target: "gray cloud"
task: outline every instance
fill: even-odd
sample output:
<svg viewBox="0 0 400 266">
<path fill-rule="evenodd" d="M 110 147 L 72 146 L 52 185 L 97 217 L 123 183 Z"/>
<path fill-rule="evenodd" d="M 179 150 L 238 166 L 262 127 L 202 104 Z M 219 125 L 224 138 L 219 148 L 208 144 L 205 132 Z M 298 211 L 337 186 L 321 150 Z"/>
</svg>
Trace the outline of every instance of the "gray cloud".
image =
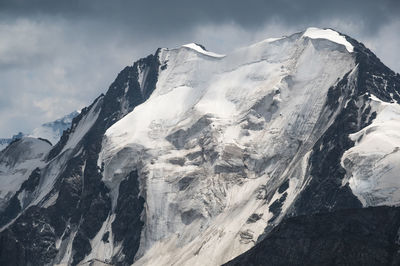
<svg viewBox="0 0 400 266">
<path fill-rule="evenodd" d="M 235 1 L 221 0 L 184 1 L 180 0 L 161 1 L 83 0 L 59 1 L 47 0 L 2 0 L 0 4 L 0 92 L 2 96 L 0 100 L 0 136 L 8 136 L 18 131 L 28 131 L 39 124 L 56 118 L 88 104 L 100 93 L 105 91 L 120 70 L 137 59 L 155 51 L 157 47 L 176 47 L 184 43 L 195 41 L 203 44 L 210 50 L 223 53 L 227 53 L 236 48 L 270 37 L 279 36 L 299 31 L 309 26 L 332 27 L 363 42 L 375 52 L 385 63 L 396 71 L 400 71 L 400 56 L 397 50 L 400 44 L 400 5 L 398 0 L 375 1 L 361 0 L 348 1 L 284 0 L 265 1 L 261 0 Z"/>
<path fill-rule="evenodd" d="M 0 9 L 7 14 L 26 16 L 47 15 L 60 16 L 77 19 L 82 18 L 93 18 L 107 21 L 113 24 L 127 25 L 133 31 L 142 30 L 146 31 L 150 29 L 155 31 L 166 32 L 172 32 L 172 27 L 179 30 L 187 28 L 202 22 L 213 22 L 218 23 L 232 21 L 247 27 L 252 27 L 264 23 L 266 19 L 280 17 L 288 24 L 297 24 L 301 22 L 317 21 L 326 18 L 339 18 L 352 17 L 363 20 L 369 29 L 374 29 L 385 23 L 390 17 L 399 15 L 400 5 L 397 0 L 383 0 L 379 1 L 369 0 L 339 0 L 335 1 L 307 0 L 251 0 L 243 1 L 221 0 L 205 0 L 199 1 L 177 0 L 161 1 L 149 0 L 145 1 L 107 0 L 76 0 L 64 1 L 42 0 L 7 0 L 0 3 Z"/>
</svg>

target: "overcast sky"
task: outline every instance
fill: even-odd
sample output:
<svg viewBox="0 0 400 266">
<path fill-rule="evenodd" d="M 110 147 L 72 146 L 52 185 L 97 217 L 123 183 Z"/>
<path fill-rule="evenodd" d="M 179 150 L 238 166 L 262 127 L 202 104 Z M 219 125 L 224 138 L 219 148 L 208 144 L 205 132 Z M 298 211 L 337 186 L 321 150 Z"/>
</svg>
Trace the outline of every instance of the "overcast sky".
<svg viewBox="0 0 400 266">
<path fill-rule="evenodd" d="M 159 47 L 173 48 L 189 42 L 202 43 L 208 50 L 228 54 L 234 49 L 271 37 L 278 37 L 300 31 L 310 26 L 334 28 L 353 37 L 362 42 L 380 57 L 383 62 L 397 72 L 400 72 L 400 0 L 332 0 L 328 1 L 316 0 L 202 0 L 198 1 L 182 0 L 145 0 L 141 1 L 105 0 L 68 0 L 64 1 L 46 0 L 0 0 L 0 137 L 7 137 L 20 131 L 28 132 L 42 123 L 56 119 L 72 111 L 88 105 L 101 93 L 105 92 L 120 70 L 140 58 L 152 53 Z"/>
</svg>

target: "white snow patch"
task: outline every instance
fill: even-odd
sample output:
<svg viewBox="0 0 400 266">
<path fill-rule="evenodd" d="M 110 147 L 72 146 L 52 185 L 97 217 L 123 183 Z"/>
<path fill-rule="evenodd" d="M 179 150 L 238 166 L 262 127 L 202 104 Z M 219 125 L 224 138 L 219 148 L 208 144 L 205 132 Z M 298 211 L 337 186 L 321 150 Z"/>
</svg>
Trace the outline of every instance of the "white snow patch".
<svg viewBox="0 0 400 266">
<path fill-rule="evenodd" d="M 200 46 L 194 43 L 189 43 L 181 46 L 184 47 L 197 51 L 197 52 L 207 56 L 218 58 L 222 58 L 226 56 L 226 55 L 219 54 L 211 52 L 205 50 Z"/>
<path fill-rule="evenodd" d="M 44 202 L 42 206 L 45 208 L 47 208 L 55 204 L 58 198 L 59 193 L 58 191 L 51 196 Z"/>
<path fill-rule="evenodd" d="M 285 37 L 277 37 L 275 38 L 268 38 L 263 41 L 264 42 L 270 43 L 273 42 L 280 40 L 281 40 Z"/>
<path fill-rule="evenodd" d="M 149 68 L 144 65 L 138 65 L 137 69 L 138 73 L 138 81 L 140 88 L 140 89 L 143 95 L 145 92 L 144 90 L 145 86 L 145 81 L 147 80 L 147 76 L 149 72 Z"/>
<path fill-rule="evenodd" d="M 308 37 L 314 39 L 326 39 L 336 43 L 344 45 L 349 52 L 353 52 L 354 48 L 346 39 L 345 36 L 341 35 L 337 32 L 333 30 L 329 29 L 322 29 L 311 27 L 304 32 L 303 36 Z"/>
</svg>

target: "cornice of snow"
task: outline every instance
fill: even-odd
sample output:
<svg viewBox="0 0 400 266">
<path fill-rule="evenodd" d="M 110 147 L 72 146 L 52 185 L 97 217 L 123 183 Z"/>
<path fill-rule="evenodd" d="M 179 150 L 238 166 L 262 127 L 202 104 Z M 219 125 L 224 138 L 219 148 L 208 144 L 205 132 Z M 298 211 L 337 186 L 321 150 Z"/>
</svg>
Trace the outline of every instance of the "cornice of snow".
<svg viewBox="0 0 400 266">
<path fill-rule="evenodd" d="M 346 40 L 345 36 L 341 35 L 337 32 L 331 29 L 323 29 L 312 27 L 310 27 L 306 29 L 307 30 L 303 33 L 303 37 L 308 37 L 312 39 L 325 39 L 345 46 L 348 51 L 348 52 L 352 53 L 354 49 L 354 47 Z"/>
<path fill-rule="evenodd" d="M 226 56 L 226 55 L 219 54 L 207 51 L 203 49 L 200 45 L 193 43 L 189 43 L 181 46 L 187 48 L 194 50 L 199 53 L 204 55 L 216 58 L 222 58 Z"/>
</svg>

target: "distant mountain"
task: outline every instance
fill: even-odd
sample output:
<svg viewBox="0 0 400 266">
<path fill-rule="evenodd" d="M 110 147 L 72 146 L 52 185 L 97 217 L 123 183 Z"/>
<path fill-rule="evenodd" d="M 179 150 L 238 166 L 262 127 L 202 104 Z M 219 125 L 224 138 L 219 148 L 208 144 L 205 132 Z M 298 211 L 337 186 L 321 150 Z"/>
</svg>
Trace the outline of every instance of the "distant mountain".
<svg viewBox="0 0 400 266">
<path fill-rule="evenodd" d="M 63 117 L 52 122 L 50 122 L 43 124 L 39 127 L 34 129 L 31 134 L 27 135 L 31 137 L 42 138 L 46 139 L 49 141 L 54 145 L 59 141 L 64 131 L 68 129 L 71 125 L 73 118 L 77 116 L 80 112 L 76 111 L 73 112 Z"/>
<path fill-rule="evenodd" d="M 18 140 L 16 139 L 20 139 L 25 135 L 21 132 L 17 133 L 19 134 L 14 135 L 10 138 L 0 138 L 0 151 L 4 149 L 6 147 L 13 141 Z"/>
<path fill-rule="evenodd" d="M 0 138 L 0 151 L 7 147 L 11 142 L 15 140 L 20 139 L 25 136 L 37 138 L 42 138 L 47 140 L 53 145 L 57 143 L 61 137 L 64 131 L 68 129 L 71 125 L 72 119 L 80 113 L 77 111 L 75 111 L 61 118 L 54 121 L 43 124 L 39 127 L 34 129 L 30 134 L 20 132 L 12 137 L 10 138 Z"/>
<path fill-rule="evenodd" d="M 163 48 L 123 69 L 106 92 L 78 114 L 53 147 L 43 140 L 28 137 L 15 141 L 0 153 L 0 265 L 323 265 L 400 265 L 400 176 L 400 75 L 387 68 L 370 50 L 352 38 L 330 29 L 310 28 L 287 37 L 270 39 L 237 50 L 227 55 L 216 54 L 195 43 L 174 49 Z"/>
</svg>

